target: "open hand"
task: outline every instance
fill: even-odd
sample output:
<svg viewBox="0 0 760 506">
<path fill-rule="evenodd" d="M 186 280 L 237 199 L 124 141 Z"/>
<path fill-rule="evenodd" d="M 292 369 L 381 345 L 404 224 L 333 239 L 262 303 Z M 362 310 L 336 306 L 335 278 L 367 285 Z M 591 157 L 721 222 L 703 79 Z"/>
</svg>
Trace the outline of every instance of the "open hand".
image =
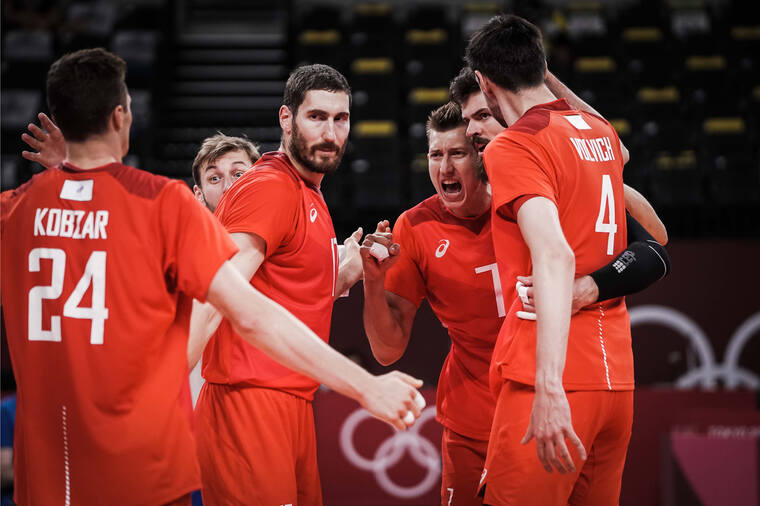
<svg viewBox="0 0 760 506">
<path fill-rule="evenodd" d="M 39 113 L 38 117 L 43 128 L 41 128 L 31 122 L 28 126 L 28 131 L 32 134 L 22 133 L 22 140 L 32 149 L 37 152 L 22 151 L 22 157 L 26 159 L 40 164 L 49 169 L 60 166 L 66 158 L 66 145 L 62 134 L 60 130 L 50 118 L 45 113 Z"/>
</svg>

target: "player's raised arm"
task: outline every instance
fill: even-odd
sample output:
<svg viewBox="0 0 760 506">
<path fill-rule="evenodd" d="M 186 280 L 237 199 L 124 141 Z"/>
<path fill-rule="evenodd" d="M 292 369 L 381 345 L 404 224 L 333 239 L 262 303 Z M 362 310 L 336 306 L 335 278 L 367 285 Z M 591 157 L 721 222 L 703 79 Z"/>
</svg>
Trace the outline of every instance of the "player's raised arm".
<svg viewBox="0 0 760 506">
<path fill-rule="evenodd" d="M 668 238 L 666 227 L 660 219 L 656 212 L 646 198 L 633 188 L 624 184 L 625 207 L 628 212 L 659 244 L 663 246 L 667 244 Z"/>
<path fill-rule="evenodd" d="M 529 427 L 523 439 L 524 444 L 535 438 L 538 457 L 545 469 L 550 473 L 554 467 L 562 473 L 575 471 L 575 465 L 565 443 L 566 437 L 575 445 L 582 459 L 586 458 L 585 449 L 573 429 L 570 411 L 562 380 L 565 364 L 570 317 L 570 310 L 575 263 L 574 255 L 564 236 L 555 204 L 545 197 L 535 197 L 526 201 L 517 212 L 517 221 L 523 236 L 530 250 L 536 287 L 536 304 L 537 320 L 535 394 Z"/>
<path fill-rule="evenodd" d="M 547 70 L 545 84 L 556 97 L 566 99 L 570 106 L 576 109 L 584 111 L 603 117 L 601 114 L 579 97 L 555 76 L 551 72 Z M 620 139 L 620 145 L 624 165 L 628 162 L 630 158 L 629 151 Z"/>
<path fill-rule="evenodd" d="M 195 367 L 202 355 L 203 351 L 209 340 L 220 324 L 222 319 L 221 313 L 210 303 L 204 303 L 194 300 L 191 318 L 188 345 L 188 363 L 191 370 Z M 251 279 L 254 275 L 265 258 L 266 248 L 266 242 L 256 234 L 240 233 L 233 233 L 229 235 L 240 250 L 230 260 L 245 279 Z"/>
<path fill-rule="evenodd" d="M 343 394 L 356 400 L 376 417 L 389 423 L 399 429 L 403 429 L 410 425 L 407 413 L 412 412 L 415 419 L 420 416 L 420 407 L 415 403 L 416 389 L 422 386 L 422 381 L 397 371 L 381 376 L 373 376 L 333 349 L 285 309 L 253 288 L 230 262 L 225 262 L 215 275 L 208 290 L 207 299 L 230 321 L 236 332 L 248 342 L 288 368 L 312 378 Z"/>
<path fill-rule="evenodd" d="M 412 325 L 417 308 L 413 303 L 391 292 L 385 290 L 385 278 L 388 271 L 398 259 L 400 246 L 394 243 L 388 221 L 383 221 L 378 224 L 376 232 L 366 236 L 361 248 L 361 254 L 364 272 L 364 306 L 363 317 L 365 329 L 375 358 L 383 365 L 388 365 L 399 359 L 403 354 L 409 342 Z"/>
</svg>

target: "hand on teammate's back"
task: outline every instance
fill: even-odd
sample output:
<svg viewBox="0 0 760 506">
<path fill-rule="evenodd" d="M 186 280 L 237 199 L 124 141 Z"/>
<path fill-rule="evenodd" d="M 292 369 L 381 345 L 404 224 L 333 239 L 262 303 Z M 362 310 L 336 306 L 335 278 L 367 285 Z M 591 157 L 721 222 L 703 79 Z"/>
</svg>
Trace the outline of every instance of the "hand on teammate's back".
<svg viewBox="0 0 760 506">
<path fill-rule="evenodd" d="M 388 220 L 383 220 L 378 223 L 375 233 L 366 235 L 360 249 L 360 253 L 363 265 L 364 275 L 365 282 L 383 279 L 389 268 L 397 261 L 400 250 L 400 245 L 393 242 L 393 238 Z M 371 251 L 374 243 L 387 249 L 388 257 L 383 259 L 378 259 Z"/>
<path fill-rule="evenodd" d="M 32 149 L 37 152 L 26 151 L 22 151 L 22 157 L 26 159 L 40 164 L 49 169 L 60 166 L 66 157 L 66 148 L 64 139 L 60 130 L 50 118 L 45 113 L 39 113 L 38 116 L 42 129 L 31 122 L 27 127 L 31 135 L 27 133 L 22 133 L 22 140 Z"/>
<path fill-rule="evenodd" d="M 585 307 L 595 303 L 598 299 L 599 290 L 593 278 L 589 275 L 574 279 L 571 314 L 575 314 Z M 535 313 L 535 306 L 533 276 L 518 276 L 517 280 L 527 288 L 526 294 L 527 302 L 523 301 L 523 310 L 527 312 Z"/>
<path fill-rule="evenodd" d="M 417 389 L 422 387 L 423 381 L 396 370 L 383 375 L 373 377 L 372 386 L 363 395 L 361 402 L 362 406 L 374 416 L 379 419 L 389 423 L 399 430 L 403 430 L 411 426 L 419 417 L 421 413 L 421 407 L 416 404 L 415 399 L 419 394 Z M 414 421 L 407 423 L 404 419 L 410 411 Z"/>
<path fill-rule="evenodd" d="M 573 429 L 569 404 L 564 390 L 549 391 L 537 389 L 534 400 L 528 430 L 520 443 L 525 444 L 529 443 L 531 439 L 535 439 L 536 451 L 539 459 L 546 471 L 550 473 L 555 469 L 564 474 L 568 472 L 574 473 L 576 468 L 565 441 L 566 437 L 574 445 L 582 461 L 586 460 L 587 456 L 585 448 Z"/>
</svg>

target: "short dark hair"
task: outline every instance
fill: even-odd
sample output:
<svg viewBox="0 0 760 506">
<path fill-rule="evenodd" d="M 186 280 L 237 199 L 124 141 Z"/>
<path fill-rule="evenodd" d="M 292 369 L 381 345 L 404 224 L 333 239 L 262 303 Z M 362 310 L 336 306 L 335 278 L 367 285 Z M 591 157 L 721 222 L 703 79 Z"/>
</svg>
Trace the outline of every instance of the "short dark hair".
<svg viewBox="0 0 760 506">
<path fill-rule="evenodd" d="M 465 127 L 466 123 L 463 119 L 460 106 L 456 102 L 450 101 L 434 110 L 429 115 L 426 125 L 427 136 L 429 141 L 431 131 L 442 132 L 448 131 L 460 127 Z"/>
<path fill-rule="evenodd" d="M 81 142 L 93 135 L 101 134 L 106 130 L 109 118 L 114 109 L 119 105 L 127 108 L 127 90 L 125 82 L 126 64 L 123 59 L 101 48 L 81 50 L 64 55 L 50 66 L 46 85 L 48 109 L 66 140 L 72 142 Z"/>
<path fill-rule="evenodd" d="M 479 71 L 496 84 L 512 92 L 537 86 L 545 80 L 546 60 L 540 30 L 533 24 L 518 16 L 502 14 L 491 18 L 488 23 L 474 33 L 467 47 L 465 58 L 468 65 L 474 70 Z"/>
<path fill-rule="evenodd" d="M 351 89 L 345 77 L 338 71 L 332 67 L 322 64 L 312 64 L 297 67 L 290 75 L 286 83 L 283 98 L 283 104 L 289 108 L 294 116 L 297 114 L 298 107 L 303 103 L 306 93 L 311 90 L 324 90 L 334 92 L 343 91 L 349 96 L 349 107 L 351 103 Z"/>
<path fill-rule="evenodd" d="M 465 65 L 461 70 L 457 76 L 450 82 L 449 93 L 451 100 L 452 100 L 462 106 L 472 93 L 480 93 L 480 88 L 475 74 L 471 68 Z"/>
<path fill-rule="evenodd" d="M 246 154 L 253 164 L 261 157 L 256 145 L 250 141 L 247 137 L 232 137 L 219 132 L 215 135 L 204 139 L 200 149 L 195 158 L 192 165 L 192 174 L 195 185 L 201 186 L 201 168 L 216 161 L 219 158 L 232 151 L 240 151 Z"/>
</svg>

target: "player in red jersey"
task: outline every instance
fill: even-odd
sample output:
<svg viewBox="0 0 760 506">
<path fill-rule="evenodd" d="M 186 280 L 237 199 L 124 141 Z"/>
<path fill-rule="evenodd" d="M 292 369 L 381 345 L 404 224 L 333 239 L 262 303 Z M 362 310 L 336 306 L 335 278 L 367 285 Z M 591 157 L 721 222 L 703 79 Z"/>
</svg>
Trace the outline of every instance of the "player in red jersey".
<svg viewBox="0 0 760 506">
<path fill-rule="evenodd" d="M 494 344 L 505 313 L 505 302 L 514 299 L 515 278 L 521 273 L 507 265 L 497 268 L 491 235 L 490 188 L 481 168 L 478 153 L 466 134 L 466 124 L 457 103 L 449 103 L 432 112 L 428 121 L 430 177 L 437 193 L 401 215 L 395 225 L 392 235 L 387 232 L 387 222 L 381 222 L 376 233 L 367 236 L 362 247 L 365 273 L 365 327 L 376 358 L 385 365 L 400 359 L 408 343 L 413 319 L 421 301 L 427 297 L 435 313 L 450 333 L 452 347 L 441 372 L 437 398 L 438 419 L 444 427 L 442 446 L 443 467 L 441 493 L 442 504 L 465 505 L 483 503 L 475 494 L 483 467 L 495 402 L 489 390 L 488 373 Z M 575 282 L 573 306 L 575 311 L 597 299 L 589 299 L 589 293 L 601 293 L 590 275 L 587 280 L 580 278 Z M 370 257 L 374 242 L 390 246 L 390 260 L 380 262 Z M 515 249 L 520 247 L 521 239 L 517 225 L 512 230 Z M 661 270 L 647 277 L 648 284 L 662 276 Z"/>
<path fill-rule="evenodd" d="M 49 107 L 65 138 L 66 160 L 63 166 L 45 171 L 20 188 L 2 194 L 2 301 L 11 357 L 19 389 L 14 454 L 15 500 L 19 505 L 78 504 L 118 504 L 145 505 L 189 502 L 189 492 L 200 486 L 199 468 L 189 421 L 180 395 L 187 381 L 186 355 L 190 305 L 179 303 L 181 293 L 213 303 L 231 320 L 240 336 L 300 373 L 307 374 L 364 403 L 374 414 L 401 427 L 408 411 L 420 414 L 413 400 L 415 379 L 398 375 L 375 378 L 336 352 L 291 315 L 250 286 L 228 260 L 237 248 L 207 210 L 200 206 L 183 183 L 137 170 L 119 162 L 128 150 L 131 115 L 123 60 L 101 49 L 81 51 L 64 56 L 52 65 L 47 81 Z"/>
<path fill-rule="evenodd" d="M 333 300 L 356 282 L 362 273 L 356 235 L 350 240 L 348 261 L 340 263 L 331 217 L 319 189 L 323 176 L 336 170 L 345 149 L 350 123 L 350 89 L 343 75 L 326 65 L 310 65 L 295 69 L 286 83 L 283 104 L 279 111 L 282 139 L 279 151 L 264 154 L 251 171 L 240 178 L 224 195 L 215 213 L 241 249 L 233 260 L 253 286 L 285 306 L 324 340 L 328 341 Z M 316 446 L 311 401 L 319 383 L 276 363 L 241 341 L 226 320 L 217 326 L 213 311 L 201 307 L 202 316 L 193 318 L 203 323 L 190 332 L 194 350 L 202 349 L 209 334 L 214 333 L 204 350 L 202 372 L 206 381 L 195 409 L 205 504 L 321 504 L 321 491 L 316 460 Z"/>
<path fill-rule="evenodd" d="M 518 16 L 497 16 L 473 35 L 465 55 L 477 78 L 491 112 L 502 125 L 510 127 L 488 144 L 483 156 L 493 191 L 493 240 L 498 263 L 509 263 L 527 272 L 533 271 L 537 322 L 521 320 L 515 314 L 520 301 L 511 304 L 492 361 L 504 382 L 499 394 L 483 479 L 486 504 L 617 504 L 632 418 L 633 364 L 628 317 L 623 297 L 590 306 L 571 316 L 572 278 L 595 270 L 625 249 L 625 218 L 622 172 L 626 159 L 615 131 L 602 117 L 571 108 L 565 99 L 557 100 L 545 83 L 546 65 L 539 29 Z M 505 228 L 516 221 L 526 243 L 517 250 L 508 243 Z M 562 473 L 558 476 L 549 474 L 554 469 Z"/>
</svg>

